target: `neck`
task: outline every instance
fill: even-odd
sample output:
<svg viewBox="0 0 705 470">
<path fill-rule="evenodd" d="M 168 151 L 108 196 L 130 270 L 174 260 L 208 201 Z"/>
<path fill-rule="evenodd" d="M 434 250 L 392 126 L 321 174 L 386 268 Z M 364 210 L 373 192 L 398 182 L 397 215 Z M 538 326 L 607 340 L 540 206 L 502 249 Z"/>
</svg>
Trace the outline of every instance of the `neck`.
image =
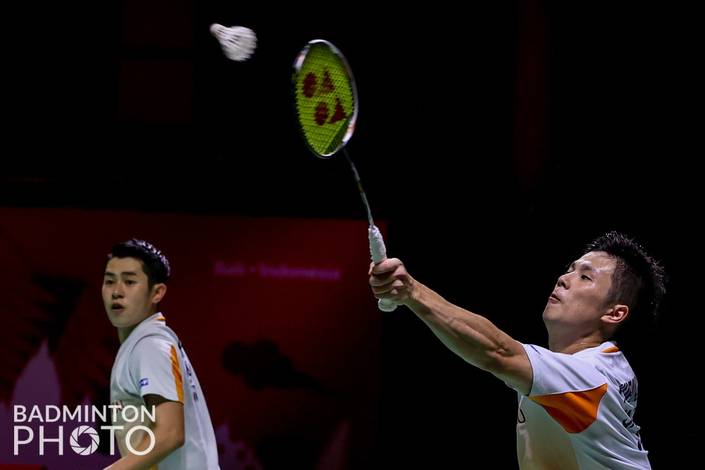
<svg viewBox="0 0 705 470">
<path fill-rule="evenodd" d="M 604 339 L 599 334 L 595 333 L 590 336 L 571 340 L 563 338 L 549 338 L 549 349 L 554 352 L 558 352 L 568 354 L 573 354 L 582 350 L 598 346 L 604 342 Z"/>
<path fill-rule="evenodd" d="M 122 328 L 117 328 L 118 336 L 119 340 L 121 344 L 127 339 L 130 334 L 139 324 L 128 327 Z"/>
<path fill-rule="evenodd" d="M 119 341 L 122 344 L 129 336 L 134 329 L 140 324 L 148 318 L 157 313 L 156 305 L 155 307 L 151 308 L 146 317 L 145 317 L 140 321 L 136 324 L 128 327 L 121 327 L 117 328 L 118 335 Z"/>
</svg>

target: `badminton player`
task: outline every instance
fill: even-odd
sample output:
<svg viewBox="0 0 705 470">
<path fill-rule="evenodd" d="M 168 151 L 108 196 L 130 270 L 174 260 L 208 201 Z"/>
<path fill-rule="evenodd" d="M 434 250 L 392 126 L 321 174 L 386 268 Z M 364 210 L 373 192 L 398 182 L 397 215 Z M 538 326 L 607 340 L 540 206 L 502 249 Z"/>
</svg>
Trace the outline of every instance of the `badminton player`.
<svg viewBox="0 0 705 470">
<path fill-rule="evenodd" d="M 548 332 L 549 348 L 518 342 L 492 324 L 488 319 L 452 304 L 435 292 L 411 277 L 399 259 L 389 259 L 371 267 L 369 282 L 376 297 L 408 306 L 447 347 L 471 364 L 491 373 L 517 391 L 519 396 L 517 447 L 519 466 L 523 469 L 649 469 L 650 465 L 634 419 L 638 393 L 637 380 L 623 352 L 613 339 L 618 330 L 633 327 L 634 321 L 655 315 L 664 292 L 664 270 L 640 245 L 622 234 L 610 232 L 594 240 L 558 279 L 543 312 L 543 320 Z M 526 274 L 527 267 L 520 262 L 507 268 L 507 274 L 502 280 L 509 288 Z"/>
<path fill-rule="evenodd" d="M 110 322 L 116 327 L 121 344 L 111 372 L 110 395 L 111 403 L 121 409 L 131 406 L 154 414 L 155 420 L 128 422 L 136 413 L 114 413 L 117 418 L 113 425 L 122 429 L 115 432 L 121 458 L 107 469 L 113 470 L 158 468 L 164 470 L 219 470 L 216 439 L 204 396 L 194 370 L 176 334 L 167 325 L 165 316 L 158 311 L 158 304 L 166 294 L 170 268 L 167 258 L 151 244 L 136 238 L 114 245 L 105 267 L 102 291 L 103 302 Z M 138 425 L 150 427 L 153 437 L 138 427 L 131 434 L 129 444 L 126 440 L 129 430 Z"/>
</svg>

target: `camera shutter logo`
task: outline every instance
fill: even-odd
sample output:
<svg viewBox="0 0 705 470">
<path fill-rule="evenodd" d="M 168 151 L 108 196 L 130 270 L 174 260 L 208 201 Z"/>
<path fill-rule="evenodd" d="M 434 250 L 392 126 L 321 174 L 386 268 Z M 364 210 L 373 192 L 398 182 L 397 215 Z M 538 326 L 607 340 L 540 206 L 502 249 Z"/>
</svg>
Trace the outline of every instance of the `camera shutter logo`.
<svg viewBox="0 0 705 470">
<path fill-rule="evenodd" d="M 70 444 L 74 452 L 80 455 L 91 455 L 97 450 L 99 442 L 99 437 L 97 431 L 91 427 L 83 425 L 73 430 L 70 437 Z M 90 445 L 85 447 L 81 446 L 78 441 L 78 438 L 84 434 L 88 435 L 91 440 Z"/>
</svg>

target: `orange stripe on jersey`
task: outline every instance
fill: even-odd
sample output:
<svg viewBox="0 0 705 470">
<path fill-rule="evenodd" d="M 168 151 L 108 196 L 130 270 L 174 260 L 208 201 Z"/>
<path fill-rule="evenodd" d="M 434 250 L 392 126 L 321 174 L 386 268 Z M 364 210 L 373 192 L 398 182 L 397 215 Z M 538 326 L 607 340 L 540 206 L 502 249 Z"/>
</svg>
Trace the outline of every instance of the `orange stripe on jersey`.
<svg viewBox="0 0 705 470">
<path fill-rule="evenodd" d="M 164 316 L 158 316 L 160 317 L 156 317 L 155 320 L 156 321 L 166 322 L 166 320 Z"/>
<path fill-rule="evenodd" d="M 619 352 L 620 350 L 618 347 L 614 346 L 613 346 L 600 351 L 603 353 L 610 353 Z"/>
<path fill-rule="evenodd" d="M 184 402 L 183 397 L 183 382 L 179 362 L 177 352 L 175 346 L 171 344 L 171 357 L 172 373 L 175 380 L 175 384 L 177 392 L 178 401 L 182 403 Z"/>
<path fill-rule="evenodd" d="M 557 394 L 536 396 L 529 398 L 542 406 L 564 429 L 567 433 L 578 433 L 583 431 L 588 427 L 596 420 L 600 401 L 607 390 L 607 383 L 590 390 L 578 392 L 569 392 Z"/>
</svg>

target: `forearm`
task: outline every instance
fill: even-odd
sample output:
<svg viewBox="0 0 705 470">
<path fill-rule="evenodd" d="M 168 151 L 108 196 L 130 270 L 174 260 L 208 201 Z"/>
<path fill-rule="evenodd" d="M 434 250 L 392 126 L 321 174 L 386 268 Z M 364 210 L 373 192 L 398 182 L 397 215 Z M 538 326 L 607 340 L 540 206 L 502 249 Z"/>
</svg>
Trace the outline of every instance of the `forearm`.
<svg viewBox="0 0 705 470">
<path fill-rule="evenodd" d="M 377 298 L 388 299 L 394 303 L 406 305 L 422 320 L 427 324 L 434 333 L 446 346 L 465 360 L 477 367 L 490 372 L 521 393 L 526 394 L 531 390 L 533 374 L 530 361 L 522 345 L 498 328 L 487 319 L 452 304 L 433 291 L 411 277 L 400 260 L 392 258 L 370 266 L 370 287 Z"/>
<path fill-rule="evenodd" d="M 411 294 L 405 303 L 420 319 L 426 323 L 433 332 L 446 346 L 465 360 L 477 367 L 491 372 L 495 372 L 502 357 L 507 357 L 515 353 L 517 343 L 509 336 L 484 317 L 468 311 L 450 303 L 437 293 L 424 285 L 414 280 Z"/>
</svg>

